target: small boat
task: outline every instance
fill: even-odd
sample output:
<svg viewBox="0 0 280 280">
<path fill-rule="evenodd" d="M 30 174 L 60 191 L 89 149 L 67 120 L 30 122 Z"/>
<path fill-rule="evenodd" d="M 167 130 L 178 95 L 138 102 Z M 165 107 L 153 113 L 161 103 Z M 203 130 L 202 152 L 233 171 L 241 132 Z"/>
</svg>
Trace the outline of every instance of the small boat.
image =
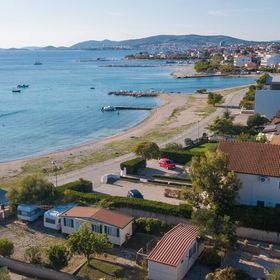
<svg viewBox="0 0 280 280">
<path fill-rule="evenodd" d="M 12 92 L 15 93 L 20 93 L 22 91 L 19 89 L 13 89 Z"/>
<path fill-rule="evenodd" d="M 105 106 L 101 108 L 102 113 L 103 112 L 106 111 L 116 111 L 116 108 L 113 106 Z"/>
<path fill-rule="evenodd" d="M 33 64 L 36 65 L 42 65 L 44 63 L 39 62 L 41 61 L 37 61 Z"/>
<path fill-rule="evenodd" d="M 94 90 L 96 88 L 94 87 L 90 87 L 91 90 Z"/>
<path fill-rule="evenodd" d="M 26 84 L 19 85 L 21 84 L 17 85 L 17 88 L 28 88 L 30 86 Z"/>
</svg>

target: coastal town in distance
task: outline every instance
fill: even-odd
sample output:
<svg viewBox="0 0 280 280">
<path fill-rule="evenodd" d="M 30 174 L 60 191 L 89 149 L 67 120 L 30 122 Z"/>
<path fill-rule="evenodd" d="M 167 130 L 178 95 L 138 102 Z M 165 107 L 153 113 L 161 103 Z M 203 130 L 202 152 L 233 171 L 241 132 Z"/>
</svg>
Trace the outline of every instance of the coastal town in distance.
<svg viewBox="0 0 280 280">
<path fill-rule="evenodd" d="M 138 3 L 127 0 L 82 1 L 74 0 L 47 1 L 25 0 L 1 0 L 0 8 L 3 13 L 0 19 L 0 274 L 0 280 L 248 280 L 258 279 L 280 280 L 280 34 L 277 22 L 280 5 L 276 0 L 268 0 L 268 7 L 263 7 L 264 1 L 184 0 L 161 1 L 155 0 Z"/>
</svg>

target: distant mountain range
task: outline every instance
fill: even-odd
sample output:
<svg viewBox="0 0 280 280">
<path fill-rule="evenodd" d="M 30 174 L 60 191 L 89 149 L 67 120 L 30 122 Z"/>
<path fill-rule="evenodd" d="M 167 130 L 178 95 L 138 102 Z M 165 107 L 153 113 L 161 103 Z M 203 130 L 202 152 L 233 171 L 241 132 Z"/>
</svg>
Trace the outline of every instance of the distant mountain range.
<svg viewBox="0 0 280 280">
<path fill-rule="evenodd" d="M 220 35 L 214 35 L 210 36 L 202 35 L 162 35 L 154 36 L 138 39 L 125 40 L 121 41 L 103 40 L 102 41 L 92 40 L 81 42 L 73 45 L 69 47 L 59 47 L 49 46 L 38 49 L 51 50 L 63 50 L 67 49 L 76 50 L 83 50 L 106 49 L 129 49 L 152 50 L 170 50 L 183 49 L 195 47 L 199 47 L 216 46 L 222 43 L 224 45 L 245 45 L 259 43 L 261 42 L 244 40 L 228 36 Z M 21 49 L 26 49 L 35 50 L 39 48 L 35 47 L 27 47 Z"/>
<path fill-rule="evenodd" d="M 160 35 L 139 39 L 134 39 L 121 41 L 117 41 L 105 40 L 101 41 L 91 40 L 78 43 L 70 47 L 72 49 L 76 49 L 80 50 L 87 49 L 113 48 L 141 49 L 151 49 L 174 48 L 182 48 L 200 46 L 210 46 L 219 45 L 221 42 L 226 45 L 242 44 L 246 44 L 255 43 L 252 41 L 248 41 L 228 36 L 218 35 L 209 36 L 197 35 Z"/>
</svg>

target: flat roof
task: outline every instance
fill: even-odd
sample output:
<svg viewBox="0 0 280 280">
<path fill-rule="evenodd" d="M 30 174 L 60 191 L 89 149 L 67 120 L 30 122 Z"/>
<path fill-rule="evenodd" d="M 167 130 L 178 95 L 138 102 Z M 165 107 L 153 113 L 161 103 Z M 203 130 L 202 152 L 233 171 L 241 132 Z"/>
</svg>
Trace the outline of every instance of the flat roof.
<svg viewBox="0 0 280 280">
<path fill-rule="evenodd" d="M 36 205 L 32 204 L 19 204 L 17 208 L 17 209 L 27 211 L 31 211 L 38 208 L 41 208 Z"/>
<path fill-rule="evenodd" d="M 50 209 L 47 211 L 46 211 L 44 215 L 52 216 L 53 217 L 57 217 L 64 213 L 65 212 L 69 210 L 73 207 L 77 205 L 73 203 L 69 203 L 69 204 L 60 205 L 53 207 L 55 208 Z"/>
<path fill-rule="evenodd" d="M 170 266 L 177 267 L 181 262 L 184 256 L 198 236 L 198 229 L 196 226 L 185 224 L 179 224 L 165 234 L 155 247 L 150 253 L 147 258 L 148 260 Z"/>
</svg>

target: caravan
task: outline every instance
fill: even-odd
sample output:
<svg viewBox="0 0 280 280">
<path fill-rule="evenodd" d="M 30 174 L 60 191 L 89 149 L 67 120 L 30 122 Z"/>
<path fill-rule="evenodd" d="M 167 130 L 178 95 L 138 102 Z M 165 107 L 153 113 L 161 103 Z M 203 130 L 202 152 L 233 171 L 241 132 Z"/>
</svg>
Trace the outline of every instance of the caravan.
<svg viewBox="0 0 280 280">
<path fill-rule="evenodd" d="M 24 221 L 30 221 L 30 222 L 34 221 L 38 218 L 43 215 L 44 211 L 44 210 L 39 207 L 35 205 L 29 204 L 19 204 L 17 208 L 17 218 Z"/>
</svg>

